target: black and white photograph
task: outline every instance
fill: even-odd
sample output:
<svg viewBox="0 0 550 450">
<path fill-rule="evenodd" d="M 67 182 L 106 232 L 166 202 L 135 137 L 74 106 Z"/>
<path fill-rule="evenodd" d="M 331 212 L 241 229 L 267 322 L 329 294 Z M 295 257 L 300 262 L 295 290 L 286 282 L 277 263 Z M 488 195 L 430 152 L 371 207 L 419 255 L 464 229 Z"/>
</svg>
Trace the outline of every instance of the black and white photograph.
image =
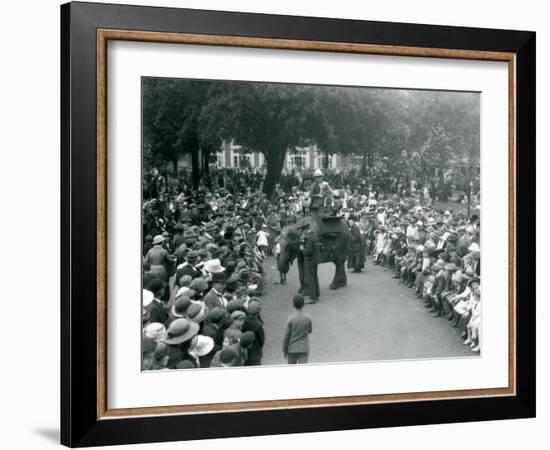
<svg viewBox="0 0 550 450">
<path fill-rule="evenodd" d="M 142 77 L 142 370 L 225 368 L 247 366 L 399 360 L 422 358 L 478 357 L 482 353 L 480 271 L 480 92 L 472 92 Z"/>
</svg>

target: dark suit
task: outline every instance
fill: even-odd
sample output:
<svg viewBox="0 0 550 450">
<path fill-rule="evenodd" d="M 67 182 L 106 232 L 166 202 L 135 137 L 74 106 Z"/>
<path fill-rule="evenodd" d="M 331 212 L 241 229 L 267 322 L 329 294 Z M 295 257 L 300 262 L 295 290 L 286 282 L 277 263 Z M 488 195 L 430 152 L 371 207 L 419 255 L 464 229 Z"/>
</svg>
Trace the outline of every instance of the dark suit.
<svg viewBox="0 0 550 450">
<path fill-rule="evenodd" d="M 223 330 L 216 324 L 209 322 L 204 325 L 204 327 L 202 331 L 202 335 L 207 336 L 212 338 L 214 342 L 214 346 L 213 353 L 214 353 L 222 348 L 223 340 Z"/>
<path fill-rule="evenodd" d="M 190 278 L 195 278 L 199 276 L 200 272 L 194 268 L 194 266 L 190 264 L 186 264 L 177 269 L 176 274 L 176 284 L 180 278 L 185 275 L 188 275 L 192 277 Z"/>
<path fill-rule="evenodd" d="M 217 292 L 212 288 L 205 296 L 203 300 L 207 307 L 211 310 L 215 307 L 225 307 L 222 298 L 222 294 Z"/>
<path fill-rule="evenodd" d="M 348 262 L 348 267 L 356 271 L 359 271 L 364 268 L 364 257 L 363 240 L 358 227 L 355 223 L 350 229 L 351 237 L 351 245 L 350 256 Z"/>
<path fill-rule="evenodd" d="M 307 235 L 303 245 L 304 265 L 304 290 L 303 295 L 309 295 L 312 300 L 317 300 L 320 294 L 318 275 L 319 249 L 320 244 L 311 231 Z"/>
<path fill-rule="evenodd" d="M 245 365 L 260 365 L 263 354 L 263 348 L 265 341 L 265 332 L 263 328 L 263 324 L 261 320 L 256 316 L 252 316 L 248 315 L 245 319 L 243 326 L 243 332 L 249 331 L 253 332 L 255 337 L 255 341 L 252 345 L 248 350 L 248 356 L 247 361 Z"/>
<path fill-rule="evenodd" d="M 147 306 L 150 316 L 150 323 L 158 322 L 164 324 L 168 321 L 169 315 L 166 311 L 163 304 L 159 302 L 155 299 L 151 304 Z"/>
</svg>

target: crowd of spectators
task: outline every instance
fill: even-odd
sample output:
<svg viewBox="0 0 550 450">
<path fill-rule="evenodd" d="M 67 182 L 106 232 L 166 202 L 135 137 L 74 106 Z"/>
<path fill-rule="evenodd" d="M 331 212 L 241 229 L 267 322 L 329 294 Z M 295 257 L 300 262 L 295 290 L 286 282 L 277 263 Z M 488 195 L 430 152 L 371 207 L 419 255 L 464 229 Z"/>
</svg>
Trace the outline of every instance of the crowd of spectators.
<svg viewBox="0 0 550 450">
<path fill-rule="evenodd" d="M 143 370 L 224 367 L 261 364 L 266 339 L 261 311 L 261 298 L 265 290 L 264 259 L 275 252 L 277 239 L 282 228 L 308 214 L 308 192 L 314 174 L 294 171 L 282 175 L 271 196 L 262 193 L 263 174 L 252 171 L 214 170 L 193 190 L 188 177 L 180 178 L 177 186 L 169 188 L 156 177 L 148 179 L 142 214 L 143 232 L 143 344 Z M 324 200 L 335 213 L 346 220 L 352 232 L 352 252 L 348 260 L 350 270 L 361 271 L 368 256 L 391 272 L 396 279 L 410 287 L 436 317 L 445 316 L 452 325 L 462 330 L 465 342 L 475 352 L 480 351 L 480 249 L 479 207 L 469 216 L 464 209 L 457 212 L 435 208 L 428 192 L 422 189 L 389 193 L 375 190 L 375 186 L 357 170 L 329 172 L 324 178 L 329 191 Z"/>
</svg>

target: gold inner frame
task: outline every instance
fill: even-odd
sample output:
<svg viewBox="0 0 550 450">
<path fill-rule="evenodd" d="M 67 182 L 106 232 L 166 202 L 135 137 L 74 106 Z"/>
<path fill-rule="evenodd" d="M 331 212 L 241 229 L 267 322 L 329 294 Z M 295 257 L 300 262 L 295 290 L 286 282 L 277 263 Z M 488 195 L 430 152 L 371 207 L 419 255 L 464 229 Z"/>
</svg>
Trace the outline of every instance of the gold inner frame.
<svg viewBox="0 0 550 450">
<path fill-rule="evenodd" d="M 516 149 L 515 140 L 516 118 L 515 100 L 516 96 L 516 53 L 363 44 L 256 38 L 230 36 L 166 33 L 107 29 L 97 29 L 97 234 L 97 419 L 109 419 L 133 416 L 150 416 L 155 415 L 208 413 L 350 405 L 429 400 L 438 400 L 483 397 L 512 396 L 516 394 L 516 225 Z M 171 406 L 116 409 L 108 409 L 107 398 L 107 229 L 107 44 L 109 40 L 191 44 L 276 49 L 372 54 L 399 56 L 499 61 L 508 63 L 509 83 L 509 163 L 508 178 L 509 230 L 508 234 L 509 258 L 509 356 L 508 387 L 500 388 L 424 392 L 409 393 L 295 399 Z"/>
</svg>

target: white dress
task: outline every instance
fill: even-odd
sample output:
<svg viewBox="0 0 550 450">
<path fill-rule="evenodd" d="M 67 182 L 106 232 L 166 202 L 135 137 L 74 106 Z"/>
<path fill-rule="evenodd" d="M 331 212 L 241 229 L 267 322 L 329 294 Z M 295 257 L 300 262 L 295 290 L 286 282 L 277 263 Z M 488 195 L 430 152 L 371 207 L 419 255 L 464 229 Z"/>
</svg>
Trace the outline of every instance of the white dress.
<svg viewBox="0 0 550 450">
<path fill-rule="evenodd" d="M 257 245 L 258 247 L 265 246 L 267 247 L 268 245 L 268 239 L 269 233 L 261 230 L 257 234 Z"/>
</svg>

